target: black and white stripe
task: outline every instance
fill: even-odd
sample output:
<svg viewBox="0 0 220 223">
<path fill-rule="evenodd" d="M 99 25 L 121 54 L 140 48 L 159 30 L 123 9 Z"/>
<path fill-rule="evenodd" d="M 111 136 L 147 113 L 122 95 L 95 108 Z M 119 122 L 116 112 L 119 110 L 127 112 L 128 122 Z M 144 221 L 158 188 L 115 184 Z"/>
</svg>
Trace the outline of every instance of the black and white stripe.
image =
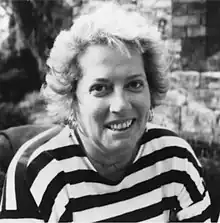
<svg viewBox="0 0 220 223">
<path fill-rule="evenodd" d="M 169 210 L 176 208 L 179 220 L 209 220 L 209 206 L 210 202 L 208 193 L 205 187 L 202 176 L 202 169 L 199 162 L 190 146 L 183 140 L 168 130 L 156 128 L 149 129 L 144 135 L 141 141 L 141 147 L 134 162 L 127 170 L 123 179 L 117 183 L 106 179 L 98 174 L 85 155 L 79 144 L 75 138 L 75 143 L 69 139 L 69 129 L 65 128 L 60 134 L 41 146 L 31 150 L 29 144 L 26 145 L 11 165 L 7 178 L 0 216 L 2 219 L 7 218 L 18 219 L 22 218 L 50 222 L 93 222 L 106 221 L 110 222 L 117 221 L 138 222 L 157 221 L 164 222 L 168 220 Z M 24 194 L 19 193 L 18 185 L 23 186 L 22 193 Z M 31 145 L 39 141 L 39 138 L 34 138 Z M 9 200 L 8 194 L 13 190 Z M 26 196 L 27 198 L 26 204 L 23 203 Z M 26 209 L 26 213 L 22 210 Z"/>
</svg>

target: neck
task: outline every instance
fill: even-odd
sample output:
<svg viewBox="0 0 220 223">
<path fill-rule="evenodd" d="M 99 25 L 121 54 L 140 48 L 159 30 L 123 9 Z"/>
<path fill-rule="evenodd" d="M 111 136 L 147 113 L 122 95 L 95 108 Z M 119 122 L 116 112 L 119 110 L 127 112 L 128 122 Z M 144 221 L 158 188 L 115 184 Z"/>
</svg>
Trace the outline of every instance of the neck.
<svg viewBox="0 0 220 223">
<path fill-rule="evenodd" d="M 113 153 L 108 152 L 108 150 L 98 145 L 93 142 L 84 134 L 80 131 L 81 130 L 76 129 L 76 134 L 78 134 L 79 138 L 78 140 L 80 140 L 85 153 L 92 164 L 98 172 L 106 177 L 111 179 L 121 177 L 121 175 L 125 173 L 126 167 L 130 164 L 131 164 L 135 157 L 138 150 L 139 149 L 135 149 L 129 153 L 127 152 L 129 151 L 123 150 L 126 152 L 119 154 L 118 150 Z"/>
</svg>

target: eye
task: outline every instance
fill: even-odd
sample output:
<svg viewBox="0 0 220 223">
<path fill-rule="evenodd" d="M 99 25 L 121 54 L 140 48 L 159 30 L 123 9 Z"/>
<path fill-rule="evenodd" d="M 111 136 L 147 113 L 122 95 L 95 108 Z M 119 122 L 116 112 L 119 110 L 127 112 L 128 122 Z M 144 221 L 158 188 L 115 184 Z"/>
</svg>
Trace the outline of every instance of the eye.
<svg viewBox="0 0 220 223">
<path fill-rule="evenodd" d="M 107 94 L 110 90 L 110 87 L 108 85 L 104 84 L 97 84 L 93 85 L 90 89 L 90 93 L 91 93 L 96 96 L 103 96 Z"/>
<path fill-rule="evenodd" d="M 141 80 L 132 80 L 134 81 L 130 81 L 126 86 L 126 88 L 132 91 L 138 92 L 142 90 L 144 86 L 144 82 Z"/>
</svg>

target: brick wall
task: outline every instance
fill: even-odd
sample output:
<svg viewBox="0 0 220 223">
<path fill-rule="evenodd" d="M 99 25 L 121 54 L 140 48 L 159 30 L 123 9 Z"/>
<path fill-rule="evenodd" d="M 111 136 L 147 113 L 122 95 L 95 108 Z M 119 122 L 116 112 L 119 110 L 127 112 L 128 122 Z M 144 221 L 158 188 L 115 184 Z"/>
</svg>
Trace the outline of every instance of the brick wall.
<svg viewBox="0 0 220 223">
<path fill-rule="evenodd" d="M 220 141 L 220 72 L 209 72 L 187 71 L 179 71 L 170 72 L 170 89 L 162 105 L 154 109 L 155 116 L 153 122 L 167 127 L 177 132 L 186 134 L 190 137 L 196 138 L 211 143 L 219 143 Z"/>
<path fill-rule="evenodd" d="M 180 54 L 182 69 L 187 70 L 210 71 L 216 71 L 220 69 L 220 57 L 219 53 L 220 49 L 220 18 L 220 1 L 214 0 L 172 0 L 172 37 L 181 41 L 181 56 Z"/>
</svg>

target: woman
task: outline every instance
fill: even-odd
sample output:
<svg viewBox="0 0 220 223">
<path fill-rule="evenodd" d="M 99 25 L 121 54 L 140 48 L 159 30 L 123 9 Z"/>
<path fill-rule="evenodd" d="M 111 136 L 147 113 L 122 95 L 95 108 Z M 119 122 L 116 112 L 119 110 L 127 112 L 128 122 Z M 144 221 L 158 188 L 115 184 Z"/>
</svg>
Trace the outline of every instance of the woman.
<svg viewBox="0 0 220 223">
<path fill-rule="evenodd" d="M 99 221 L 114 222 L 133 222 L 146 221 L 168 222 L 172 216 L 179 221 L 210 221 L 209 213 L 210 199 L 203 180 L 201 167 L 191 148 L 186 142 L 171 131 L 157 127 L 151 126 L 148 122 L 152 117 L 152 108 L 159 104 L 164 97 L 168 89 L 167 77 L 163 72 L 158 43 L 159 35 L 151 25 L 140 15 L 136 13 L 127 12 L 114 3 L 109 3 L 87 15 L 83 15 L 77 19 L 70 30 L 62 31 L 56 39 L 47 62 L 50 69 L 46 77 L 46 85 L 43 89 L 43 93 L 48 100 L 48 110 L 50 115 L 55 116 L 64 121 L 68 118 L 68 124 L 63 130 L 41 146 L 36 142 L 51 132 L 45 132 L 26 143 L 12 161 L 9 168 L 1 205 L 1 219 L 38 222 L 95 222 Z"/>
</svg>

